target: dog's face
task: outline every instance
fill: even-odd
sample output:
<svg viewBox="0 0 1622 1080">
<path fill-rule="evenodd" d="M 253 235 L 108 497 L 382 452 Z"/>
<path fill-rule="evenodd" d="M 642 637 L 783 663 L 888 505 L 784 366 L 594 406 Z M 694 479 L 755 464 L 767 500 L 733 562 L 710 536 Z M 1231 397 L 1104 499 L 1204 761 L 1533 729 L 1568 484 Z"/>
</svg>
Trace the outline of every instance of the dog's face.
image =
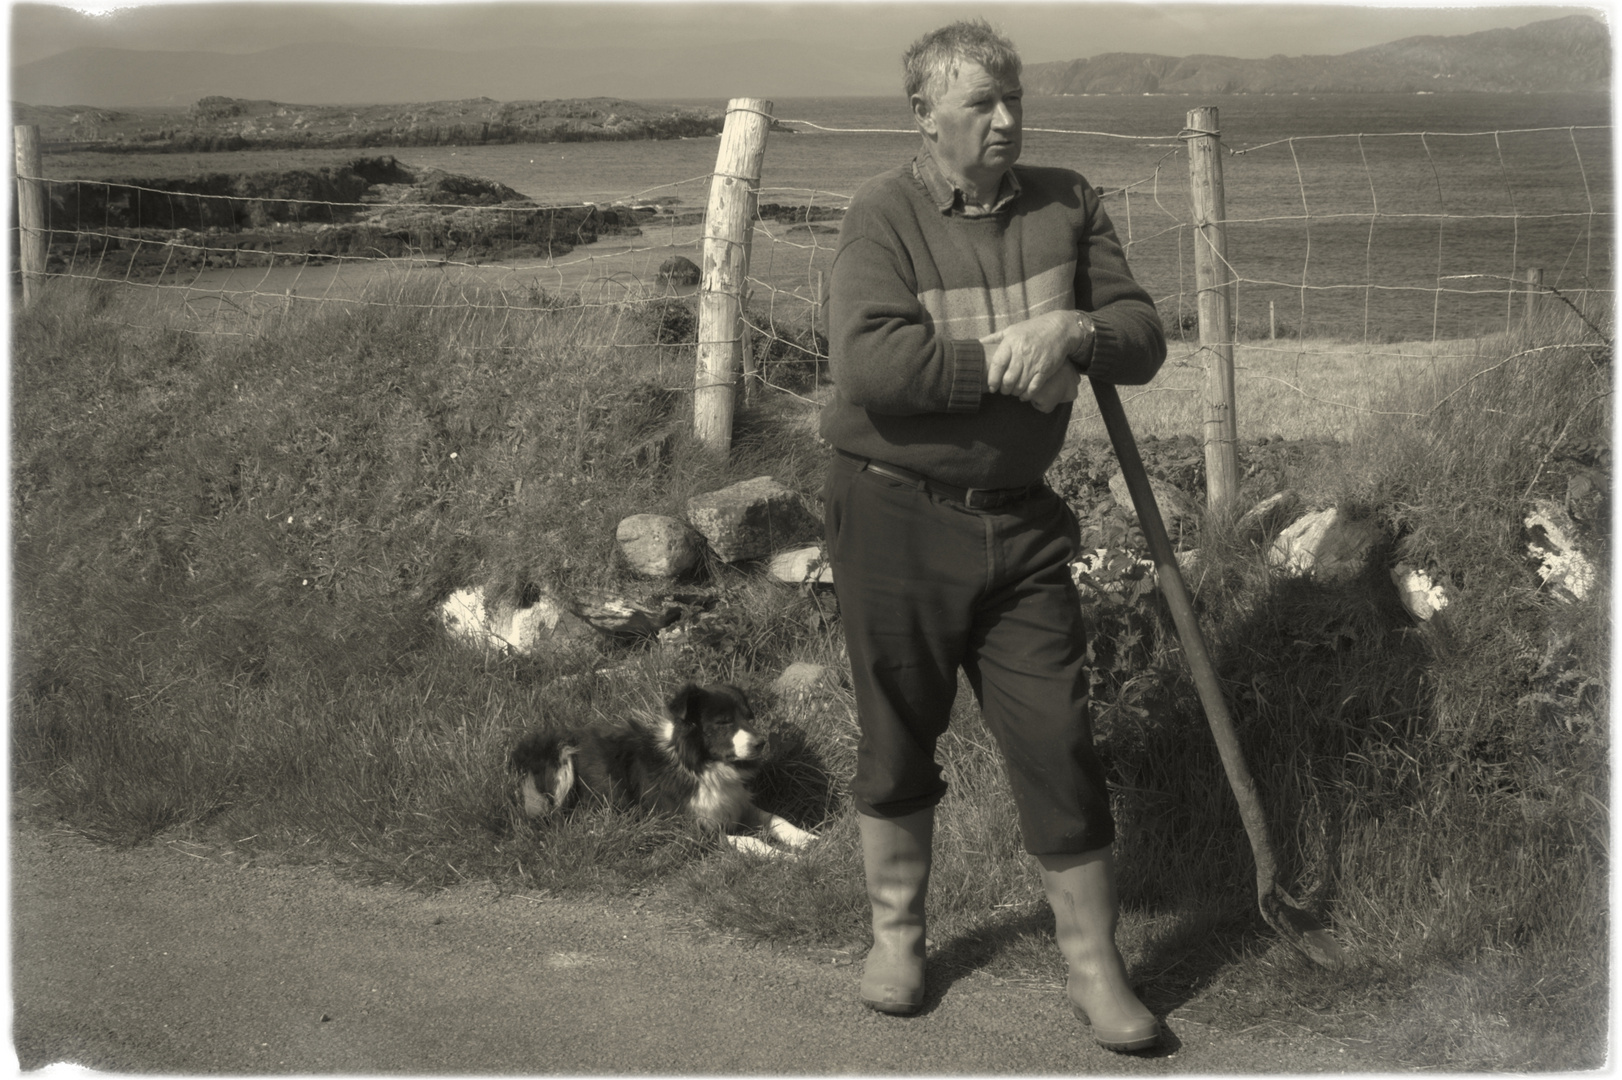
<svg viewBox="0 0 1622 1080">
<path fill-rule="evenodd" d="M 668 703 L 667 708 L 674 724 L 685 727 L 693 738 L 702 743 L 711 759 L 732 763 L 757 762 L 764 754 L 768 740 L 753 729 L 754 715 L 745 694 L 735 686 L 719 684 L 704 687 L 688 684 L 680 689 Z"/>
</svg>

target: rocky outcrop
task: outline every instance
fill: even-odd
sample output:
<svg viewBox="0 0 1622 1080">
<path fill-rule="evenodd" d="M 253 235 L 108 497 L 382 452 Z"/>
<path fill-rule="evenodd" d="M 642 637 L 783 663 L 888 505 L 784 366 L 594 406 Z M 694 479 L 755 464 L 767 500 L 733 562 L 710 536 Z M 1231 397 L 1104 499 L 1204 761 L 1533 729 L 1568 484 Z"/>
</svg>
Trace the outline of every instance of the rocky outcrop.
<svg viewBox="0 0 1622 1080">
<path fill-rule="evenodd" d="M 94 261 L 101 273 L 133 276 L 211 267 L 268 265 L 280 256 L 396 258 L 413 254 L 481 258 L 560 256 L 603 235 L 638 234 L 641 223 L 662 213 L 659 207 L 540 206 L 509 187 L 486 179 L 410 167 L 391 156 L 356 159 L 341 166 L 253 173 L 209 173 L 181 178 L 124 178 L 101 182 L 47 182 L 47 226 L 53 229 L 48 270 L 60 270 L 69 258 Z M 74 231 L 85 220 L 99 223 L 91 235 Z"/>
</svg>

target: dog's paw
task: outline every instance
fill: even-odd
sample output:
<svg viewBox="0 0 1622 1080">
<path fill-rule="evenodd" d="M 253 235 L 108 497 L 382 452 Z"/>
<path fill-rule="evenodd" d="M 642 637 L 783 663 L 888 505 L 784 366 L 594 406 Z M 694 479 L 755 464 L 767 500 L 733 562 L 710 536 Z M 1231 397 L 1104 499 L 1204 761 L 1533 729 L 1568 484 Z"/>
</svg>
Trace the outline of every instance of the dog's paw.
<svg viewBox="0 0 1622 1080">
<path fill-rule="evenodd" d="M 744 854 L 765 858 L 795 858 L 793 854 L 782 851 L 755 837 L 740 835 L 727 835 L 726 840 L 736 850 Z"/>
<path fill-rule="evenodd" d="M 772 826 L 771 833 L 774 839 L 796 849 L 805 847 L 819 839 L 818 835 L 799 828 L 783 821 L 779 821 Z"/>
</svg>

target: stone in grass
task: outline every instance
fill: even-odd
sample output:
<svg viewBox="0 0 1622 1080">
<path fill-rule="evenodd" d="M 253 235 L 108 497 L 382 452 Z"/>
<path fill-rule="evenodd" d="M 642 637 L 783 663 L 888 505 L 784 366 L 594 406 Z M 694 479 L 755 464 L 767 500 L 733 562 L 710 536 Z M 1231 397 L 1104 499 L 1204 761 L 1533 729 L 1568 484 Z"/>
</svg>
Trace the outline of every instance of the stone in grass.
<svg viewBox="0 0 1622 1080">
<path fill-rule="evenodd" d="M 1195 529 L 1198 524 L 1200 511 L 1194 500 L 1170 483 L 1150 477 L 1150 487 L 1168 534 L 1174 539 Z M 1116 472 L 1109 481 L 1109 490 L 1116 503 L 1136 520 L 1136 510 L 1123 472 Z"/>
<path fill-rule="evenodd" d="M 451 635 L 469 643 L 497 649 L 506 648 L 523 655 L 568 650 L 591 641 L 597 635 L 590 624 L 576 615 L 555 598 L 543 594 L 533 605 L 521 606 L 508 599 L 487 604 L 483 587 L 458 590 L 445 601 L 440 610 L 441 621 Z"/>
<path fill-rule="evenodd" d="M 789 665 L 772 684 L 772 689 L 779 698 L 788 699 L 808 697 L 827 693 L 839 687 L 839 679 L 830 668 L 824 665 L 805 662 L 796 662 Z"/>
<path fill-rule="evenodd" d="M 652 514 L 636 514 L 621 520 L 616 531 L 616 538 L 621 554 L 633 571 L 648 577 L 674 577 L 689 573 L 697 567 L 702 557 L 702 537 L 684 522 L 668 516 Z"/>
<path fill-rule="evenodd" d="M 1420 622 L 1427 622 L 1450 604 L 1450 598 L 1448 591 L 1442 581 L 1428 572 L 1405 563 L 1398 563 L 1389 573 L 1405 608 Z"/>
<path fill-rule="evenodd" d="M 659 266 L 658 275 L 660 281 L 676 285 L 690 286 L 699 284 L 701 277 L 701 269 L 687 257 L 677 255 L 667 259 Z"/>
<path fill-rule="evenodd" d="M 1239 517 L 1235 527 L 1238 535 L 1254 544 L 1263 544 L 1279 531 L 1289 517 L 1295 513 L 1301 501 L 1298 493 L 1292 489 L 1286 489 L 1261 500 Z"/>
<path fill-rule="evenodd" d="M 1360 573 L 1379 534 L 1373 521 L 1353 519 L 1336 506 L 1304 516 L 1275 537 L 1267 553 L 1268 562 L 1291 576 L 1308 576 L 1327 584 L 1343 583 Z"/>
<path fill-rule="evenodd" d="M 704 538 L 720 560 L 729 564 L 751 559 L 764 558 L 781 549 L 820 537 L 820 522 L 803 496 L 767 476 L 761 476 L 717 491 L 694 497 L 687 503 L 687 515 L 690 522 Z"/>
<path fill-rule="evenodd" d="M 773 578 L 784 583 L 796 585 L 814 584 L 819 585 L 832 585 L 834 580 L 831 566 L 821 545 L 810 545 L 779 553 L 770 559 L 769 572 Z"/>
<path fill-rule="evenodd" d="M 598 632 L 611 637 L 653 637 L 666 627 L 681 619 L 681 608 L 674 605 L 665 605 L 656 609 L 617 597 L 604 596 L 592 601 L 578 601 L 570 605 L 572 612 Z"/>
<path fill-rule="evenodd" d="M 606 597 L 587 602 L 572 602 L 543 592 L 532 604 L 520 605 L 509 599 L 488 603 L 484 588 L 468 588 L 453 593 L 440 608 L 441 622 L 453 637 L 488 648 L 507 649 L 521 655 L 556 654 L 605 638 L 652 637 L 680 617 L 680 608 L 667 607 L 656 610 L 615 597 Z"/>
<path fill-rule="evenodd" d="M 1577 526 L 1565 508 L 1550 500 L 1538 500 L 1522 521 L 1528 537 L 1528 552 L 1538 563 L 1538 575 L 1556 598 L 1566 603 L 1585 599 L 1598 580 L 1594 564 L 1582 552 L 1576 540 Z"/>
</svg>

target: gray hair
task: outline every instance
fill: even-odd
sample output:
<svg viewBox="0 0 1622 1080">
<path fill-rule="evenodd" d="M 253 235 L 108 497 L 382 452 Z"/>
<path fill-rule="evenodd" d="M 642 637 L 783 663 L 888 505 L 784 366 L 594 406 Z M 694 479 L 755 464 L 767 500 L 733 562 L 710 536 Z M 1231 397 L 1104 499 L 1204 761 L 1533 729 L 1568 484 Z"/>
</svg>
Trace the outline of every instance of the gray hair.
<svg viewBox="0 0 1622 1080">
<path fill-rule="evenodd" d="M 931 103 L 938 97 L 958 65 L 966 61 L 977 63 L 995 78 L 1005 82 L 1017 82 L 1023 65 L 1011 41 L 1000 34 L 983 18 L 957 21 L 926 34 L 911 45 L 902 58 L 905 92 L 909 101 L 918 93 Z"/>
</svg>

